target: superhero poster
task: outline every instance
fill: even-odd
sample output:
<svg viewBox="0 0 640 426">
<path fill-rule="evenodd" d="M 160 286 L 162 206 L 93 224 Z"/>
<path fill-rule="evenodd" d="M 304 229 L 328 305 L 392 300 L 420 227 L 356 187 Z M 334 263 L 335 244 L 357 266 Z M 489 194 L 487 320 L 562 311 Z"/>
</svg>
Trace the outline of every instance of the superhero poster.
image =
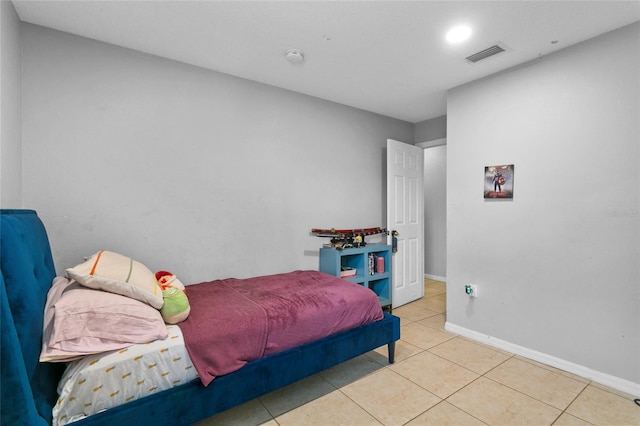
<svg viewBox="0 0 640 426">
<path fill-rule="evenodd" d="M 514 164 L 510 165 L 506 165 L 486 166 L 484 176 L 484 199 L 513 199 Z"/>
</svg>

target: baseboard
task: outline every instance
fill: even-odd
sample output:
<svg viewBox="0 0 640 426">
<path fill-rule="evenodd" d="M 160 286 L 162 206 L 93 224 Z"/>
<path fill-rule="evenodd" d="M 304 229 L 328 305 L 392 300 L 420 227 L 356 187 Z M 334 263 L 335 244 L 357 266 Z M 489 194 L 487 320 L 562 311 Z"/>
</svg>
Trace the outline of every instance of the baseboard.
<svg viewBox="0 0 640 426">
<path fill-rule="evenodd" d="M 446 277 L 444 277 L 428 274 L 424 274 L 424 277 L 428 279 L 439 281 L 446 282 Z"/>
<path fill-rule="evenodd" d="M 446 322 L 445 329 L 451 332 L 471 339 L 542 363 L 565 371 L 627 393 L 636 397 L 640 395 L 640 383 L 633 382 L 614 376 L 540 352 L 471 330 Z"/>
</svg>

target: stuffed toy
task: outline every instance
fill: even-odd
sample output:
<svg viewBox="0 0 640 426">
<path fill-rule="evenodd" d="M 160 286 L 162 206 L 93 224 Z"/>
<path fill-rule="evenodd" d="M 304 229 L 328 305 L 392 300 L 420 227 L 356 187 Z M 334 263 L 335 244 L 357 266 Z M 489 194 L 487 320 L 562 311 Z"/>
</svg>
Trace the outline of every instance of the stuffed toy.
<svg viewBox="0 0 640 426">
<path fill-rule="evenodd" d="M 170 272 L 164 271 L 160 271 L 156 273 L 156 278 L 162 289 L 164 303 L 160 311 L 162 317 L 167 324 L 176 324 L 186 319 L 190 312 L 190 306 L 186 294 L 185 286 Z"/>
</svg>

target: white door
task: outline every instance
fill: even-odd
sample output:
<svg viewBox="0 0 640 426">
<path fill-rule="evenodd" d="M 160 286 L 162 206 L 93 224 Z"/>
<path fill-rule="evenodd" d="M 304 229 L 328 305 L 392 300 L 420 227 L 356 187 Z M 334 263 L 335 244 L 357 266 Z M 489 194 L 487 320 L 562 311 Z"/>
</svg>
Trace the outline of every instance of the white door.
<svg viewBox="0 0 640 426">
<path fill-rule="evenodd" d="M 392 242 L 392 231 L 397 231 L 397 251 L 392 256 L 393 291 L 392 296 L 392 307 L 398 307 L 424 296 L 424 258 L 423 251 L 424 247 L 423 188 L 423 150 L 419 147 L 389 139 L 387 143 L 387 228 L 390 233 L 388 241 Z"/>
</svg>

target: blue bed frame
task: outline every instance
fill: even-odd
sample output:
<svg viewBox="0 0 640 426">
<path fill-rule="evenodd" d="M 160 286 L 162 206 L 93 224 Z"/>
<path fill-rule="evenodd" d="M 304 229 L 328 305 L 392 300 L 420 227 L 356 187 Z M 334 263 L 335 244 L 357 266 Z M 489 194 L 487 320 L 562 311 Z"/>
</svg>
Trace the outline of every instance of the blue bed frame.
<svg viewBox="0 0 640 426">
<path fill-rule="evenodd" d="M 1 402 L 0 409 L 2 425 L 47 425 L 51 423 L 51 409 L 57 398 L 57 385 L 64 368 L 63 364 L 38 363 L 41 346 L 43 314 L 47 293 L 55 276 L 55 269 L 45 227 L 34 210 L 0 210 L 1 354 Z M 400 338 L 400 319 L 385 312 L 385 317 L 380 321 L 337 334 L 249 363 L 236 372 L 218 378 L 207 387 L 203 387 L 199 380 L 134 401 L 73 423 L 77 425 L 151 424 L 155 426 L 188 425 L 309 376 L 386 344 L 389 351 L 389 362 L 393 363 L 395 342 Z"/>
</svg>

